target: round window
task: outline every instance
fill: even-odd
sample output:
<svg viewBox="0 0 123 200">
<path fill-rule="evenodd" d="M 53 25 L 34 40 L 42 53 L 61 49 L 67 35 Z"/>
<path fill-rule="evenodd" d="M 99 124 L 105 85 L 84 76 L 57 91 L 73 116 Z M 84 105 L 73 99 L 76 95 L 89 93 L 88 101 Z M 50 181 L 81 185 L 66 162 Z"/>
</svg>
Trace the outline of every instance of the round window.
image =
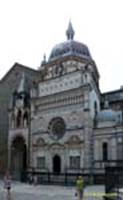
<svg viewBox="0 0 123 200">
<path fill-rule="evenodd" d="M 65 124 L 64 120 L 61 118 L 53 118 L 49 124 L 49 128 L 48 126 L 49 132 L 50 134 L 53 139 L 57 140 L 61 138 L 62 138 L 63 134 L 64 135 L 66 127 Z"/>
</svg>

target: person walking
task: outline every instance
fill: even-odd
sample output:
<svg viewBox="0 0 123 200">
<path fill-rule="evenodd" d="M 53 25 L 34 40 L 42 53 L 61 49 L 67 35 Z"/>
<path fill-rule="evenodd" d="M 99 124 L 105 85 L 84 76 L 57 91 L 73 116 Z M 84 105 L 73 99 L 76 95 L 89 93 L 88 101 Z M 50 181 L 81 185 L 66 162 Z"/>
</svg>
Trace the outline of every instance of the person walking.
<svg viewBox="0 0 123 200">
<path fill-rule="evenodd" d="M 11 198 L 11 191 L 10 193 L 11 189 L 11 176 L 9 170 L 7 170 L 4 177 L 4 187 L 7 191 L 7 200 L 10 200 Z"/>
<path fill-rule="evenodd" d="M 83 176 L 79 176 L 76 182 L 76 186 L 77 192 L 78 200 L 82 200 L 83 198 L 84 182 L 84 181 L 82 177 Z"/>
<path fill-rule="evenodd" d="M 33 178 L 33 183 L 35 187 L 37 184 L 37 175 L 35 174 Z"/>
</svg>

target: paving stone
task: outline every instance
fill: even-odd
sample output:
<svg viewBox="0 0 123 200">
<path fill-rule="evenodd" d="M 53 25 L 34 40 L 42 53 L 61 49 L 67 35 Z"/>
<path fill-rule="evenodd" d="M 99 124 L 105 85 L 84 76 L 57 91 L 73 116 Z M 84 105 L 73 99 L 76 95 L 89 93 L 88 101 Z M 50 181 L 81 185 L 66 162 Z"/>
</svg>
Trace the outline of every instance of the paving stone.
<svg viewBox="0 0 123 200">
<path fill-rule="evenodd" d="M 55 186 L 39 185 L 35 186 L 26 184 L 22 184 L 17 182 L 14 182 L 12 185 L 11 196 L 11 200 L 77 200 L 77 198 L 75 195 L 76 191 L 75 187 L 71 187 Z M 87 200 L 95 200 L 99 199 L 100 200 L 102 199 L 102 195 L 104 191 L 104 187 L 102 186 L 87 186 L 84 192 L 84 199 Z M 0 200 L 8 200 L 7 198 L 6 191 L 3 187 L 3 183 L 1 181 L 0 183 Z M 97 196 L 93 196 L 96 194 L 97 194 Z"/>
</svg>

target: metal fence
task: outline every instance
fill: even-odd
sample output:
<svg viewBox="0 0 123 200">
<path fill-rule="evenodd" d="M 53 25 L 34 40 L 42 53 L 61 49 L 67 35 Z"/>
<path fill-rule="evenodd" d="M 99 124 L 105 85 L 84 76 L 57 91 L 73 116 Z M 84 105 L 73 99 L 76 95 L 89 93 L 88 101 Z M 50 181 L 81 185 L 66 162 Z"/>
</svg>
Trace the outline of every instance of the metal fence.
<svg viewBox="0 0 123 200">
<path fill-rule="evenodd" d="M 76 181 L 78 176 L 82 176 L 84 178 L 85 182 L 86 183 L 87 183 L 89 178 L 88 174 L 77 173 L 73 174 L 75 173 L 58 173 L 42 172 L 22 172 L 21 177 L 21 181 L 24 182 L 30 182 L 30 183 L 34 181 L 35 177 L 36 177 L 38 185 L 39 184 L 45 184 L 64 185 L 68 186 L 71 185 L 75 185 Z"/>
<path fill-rule="evenodd" d="M 106 199 L 120 199 L 120 189 L 123 188 L 123 168 L 122 166 L 118 166 L 112 167 L 107 166 L 105 169 L 105 187 Z"/>
<path fill-rule="evenodd" d="M 39 184 L 46 184 L 67 185 L 65 186 L 75 185 L 77 180 L 78 176 L 82 176 L 84 180 L 85 185 L 88 184 L 92 184 L 93 181 L 93 184 L 103 184 L 105 180 L 104 181 L 105 175 L 106 174 L 98 173 L 93 173 L 93 175 L 89 173 L 75 173 L 71 172 L 63 173 L 57 173 L 45 172 L 41 172 L 34 170 L 36 171 L 25 171 L 21 173 L 21 181 L 24 182 L 30 182 L 30 183 L 34 181 L 35 177 L 36 177 L 38 185 Z M 96 172 L 98 171 L 97 169 Z"/>
</svg>

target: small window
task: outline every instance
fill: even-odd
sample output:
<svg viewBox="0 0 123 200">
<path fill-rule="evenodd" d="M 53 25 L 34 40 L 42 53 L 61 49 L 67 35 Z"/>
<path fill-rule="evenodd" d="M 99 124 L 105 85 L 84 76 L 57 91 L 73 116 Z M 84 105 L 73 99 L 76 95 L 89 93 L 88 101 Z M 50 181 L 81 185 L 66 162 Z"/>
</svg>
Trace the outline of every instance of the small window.
<svg viewBox="0 0 123 200">
<path fill-rule="evenodd" d="M 70 156 L 70 168 L 73 169 L 80 169 L 80 156 Z"/>
<path fill-rule="evenodd" d="M 103 153 L 102 157 L 103 161 L 107 161 L 108 159 L 108 146 L 107 142 L 104 142 L 102 145 L 102 155 Z"/>
<path fill-rule="evenodd" d="M 45 157 L 37 157 L 37 168 L 39 168 L 44 169 L 45 167 Z"/>
</svg>

